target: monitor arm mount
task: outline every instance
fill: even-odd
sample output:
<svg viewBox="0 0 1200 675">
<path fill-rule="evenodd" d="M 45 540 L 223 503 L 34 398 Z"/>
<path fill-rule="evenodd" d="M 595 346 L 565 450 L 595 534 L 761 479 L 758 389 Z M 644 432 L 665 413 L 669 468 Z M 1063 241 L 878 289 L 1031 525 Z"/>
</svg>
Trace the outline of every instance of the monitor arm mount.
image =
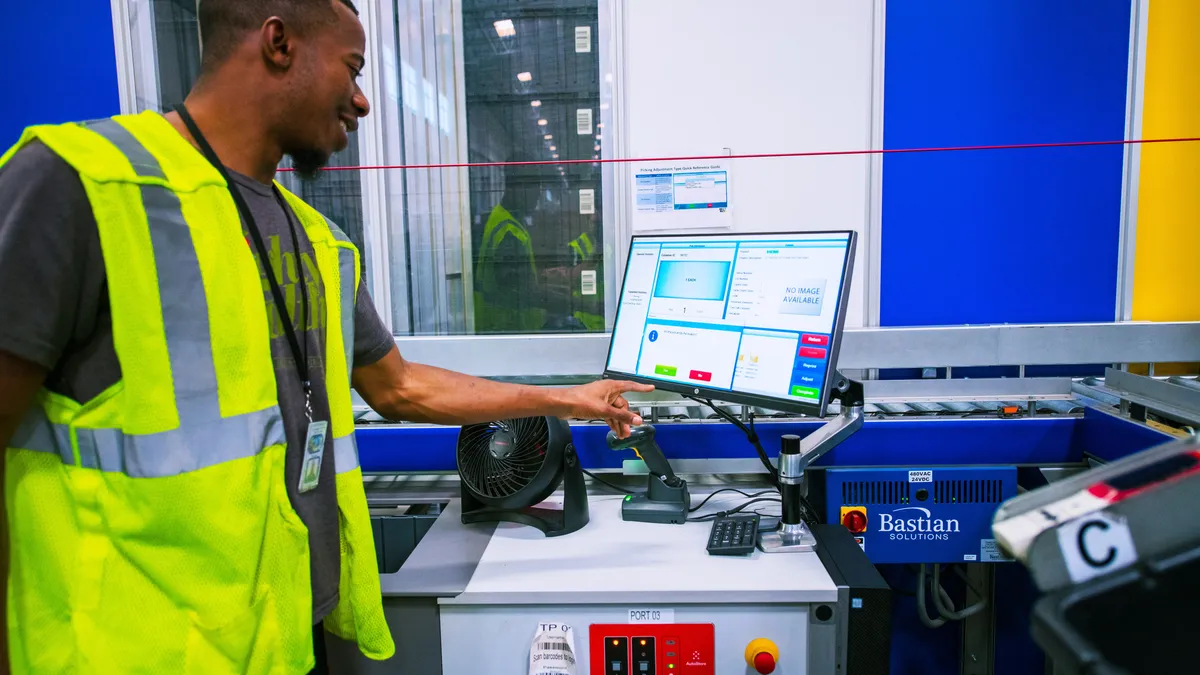
<svg viewBox="0 0 1200 675">
<path fill-rule="evenodd" d="M 611 430 L 606 437 L 608 447 L 613 450 L 632 449 L 645 464 L 649 472 L 647 492 L 629 495 L 622 502 L 622 518 L 627 521 L 682 524 L 686 522 L 690 506 L 690 497 L 686 481 L 675 474 L 661 449 L 655 441 L 655 429 L 650 423 L 632 427 L 629 436 L 621 439 Z"/>
<path fill-rule="evenodd" d="M 792 434 L 782 436 L 782 446 L 778 462 L 778 475 L 782 506 L 782 514 L 778 531 L 762 533 L 761 548 L 766 553 L 814 551 L 817 541 L 802 518 L 801 503 L 807 492 L 807 485 L 804 474 L 805 469 L 862 427 L 864 399 L 863 385 L 836 372 L 836 379 L 829 395 L 830 400 L 837 400 L 841 405 L 841 413 L 804 438 Z"/>
</svg>

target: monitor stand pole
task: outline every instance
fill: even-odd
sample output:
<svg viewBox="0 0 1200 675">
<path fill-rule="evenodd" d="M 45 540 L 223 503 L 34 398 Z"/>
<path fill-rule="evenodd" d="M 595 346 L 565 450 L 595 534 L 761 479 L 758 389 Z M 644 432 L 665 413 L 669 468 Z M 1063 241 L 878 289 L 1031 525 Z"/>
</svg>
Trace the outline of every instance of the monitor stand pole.
<svg viewBox="0 0 1200 675">
<path fill-rule="evenodd" d="M 782 515 L 778 530 L 761 534 L 761 548 L 765 553 L 810 552 L 816 549 L 816 539 L 801 517 L 801 499 L 808 492 L 804 476 L 805 468 L 839 444 L 862 427 L 864 398 L 862 383 L 843 377 L 839 371 L 834 388 L 830 391 L 830 399 L 840 401 L 842 413 L 803 439 L 795 435 L 783 436 L 778 468 L 782 508 Z"/>
</svg>

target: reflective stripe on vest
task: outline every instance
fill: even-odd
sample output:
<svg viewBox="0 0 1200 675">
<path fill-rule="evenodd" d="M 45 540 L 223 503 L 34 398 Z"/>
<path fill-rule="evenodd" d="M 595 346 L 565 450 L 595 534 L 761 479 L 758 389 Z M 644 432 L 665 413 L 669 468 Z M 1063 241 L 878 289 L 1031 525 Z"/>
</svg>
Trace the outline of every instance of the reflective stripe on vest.
<svg viewBox="0 0 1200 675">
<path fill-rule="evenodd" d="M 69 425 L 50 422 L 40 406 L 33 406 L 28 412 L 13 436 L 9 446 L 28 450 L 58 454 L 64 463 L 109 472 L 118 472 L 136 478 L 152 478 L 172 476 L 251 456 L 257 452 L 247 452 L 247 448 L 259 449 L 286 443 L 282 418 L 277 408 L 229 418 L 216 422 L 150 435 L 127 435 L 116 429 L 99 429 L 77 428 L 74 433 L 80 459 L 76 462 Z"/>
<path fill-rule="evenodd" d="M 355 292 L 356 262 L 354 252 L 347 248 L 338 248 L 339 275 L 340 279 L 341 323 L 345 361 L 348 374 L 353 370 L 354 320 Z M 342 474 L 359 467 L 359 460 L 355 437 L 353 431 L 349 435 L 332 438 L 335 473 Z M 326 223 L 336 240 L 347 244 L 352 243 L 346 234 L 326 218 Z"/>
<path fill-rule="evenodd" d="M 522 253 L 527 259 L 532 274 L 536 277 L 537 269 L 529 234 L 510 212 L 501 205 L 497 205 L 493 210 L 485 227 L 476 263 L 476 275 L 484 287 L 484 292 L 499 290 L 490 287 L 494 284 L 493 273 L 493 258 L 505 236 L 513 236 L 522 246 Z"/>
<path fill-rule="evenodd" d="M 68 464 L 146 478 L 172 476 L 255 455 L 265 447 L 287 443 L 279 406 L 232 417 L 221 417 L 205 293 L 199 263 L 178 197 L 164 185 L 140 185 L 156 266 L 161 298 L 174 298 L 173 302 L 162 301 L 161 310 L 180 425 L 174 430 L 148 435 L 128 435 L 117 429 L 75 429 L 75 445 L 79 446 L 77 461 L 68 425 L 50 423 L 41 407 L 32 406 L 13 439 L 12 446 L 36 451 L 56 453 Z M 90 123 L 88 127 L 111 142 L 127 156 L 139 176 L 165 178 L 160 164 L 130 132 L 112 119 Z"/>
<path fill-rule="evenodd" d="M 578 257 L 578 262 L 584 262 L 591 258 L 594 251 L 594 246 L 588 234 L 583 233 L 569 244 L 570 248 L 575 252 Z"/>
</svg>

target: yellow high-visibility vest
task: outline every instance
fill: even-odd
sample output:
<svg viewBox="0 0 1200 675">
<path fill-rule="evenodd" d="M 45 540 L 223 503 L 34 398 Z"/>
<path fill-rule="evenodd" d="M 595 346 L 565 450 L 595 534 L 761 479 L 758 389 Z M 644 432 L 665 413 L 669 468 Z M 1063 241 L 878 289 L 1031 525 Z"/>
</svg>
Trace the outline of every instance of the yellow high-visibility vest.
<svg viewBox="0 0 1200 675">
<path fill-rule="evenodd" d="M 578 265 L 591 262 L 595 251 L 594 246 L 589 235 L 585 231 L 569 243 L 569 247 L 572 251 L 572 259 L 573 265 Z"/>
<path fill-rule="evenodd" d="M 605 328 L 603 297 L 602 293 L 593 293 L 587 296 L 583 295 L 580 281 L 578 286 L 573 282 L 572 296 L 577 308 L 573 313 L 574 317 L 582 323 L 590 332 L 603 332 Z M 593 272 L 598 272 L 594 268 L 601 258 L 588 233 L 584 232 L 568 244 L 572 252 L 572 260 L 573 266 L 589 264 L 593 267 Z M 596 290 L 601 290 L 603 286 L 603 279 L 597 278 L 596 283 Z"/>
<path fill-rule="evenodd" d="M 5 496 L 11 549 L 8 607 L 9 656 L 15 673 L 191 673 L 208 675 L 305 673 L 313 667 L 312 612 L 308 532 L 289 502 L 284 475 L 286 441 L 277 396 L 261 277 L 227 186 L 220 173 L 157 112 L 84 123 L 31 127 L 0 160 L 0 166 L 36 138 L 78 171 L 95 216 L 106 270 L 114 344 L 123 379 L 89 401 L 76 401 L 42 390 L 6 450 Z M 325 362 L 340 522 L 341 552 L 340 603 L 324 623 L 330 632 L 356 642 L 367 657 L 384 660 L 396 651 L 383 614 L 374 544 L 355 443 L 350 389 L 354 303 L 359 276 L 359 253 L 342 232 L 299 198 L 280 188 L 311 240 L 324 286 L 328 321 Z"/>
<path fill-rule="evenodd" d="M 511 238 L 521 246 L 522 266 L 528 264 L 530 279 L 536 279 L 538 275 L 531 238 L 525 228 L 501 205 L 497 205 L 490 214 L 485 227 L 480 247 L 476 254 L 475 281 L 477 290 L 474 295 L 475 332 L 480 333 L 508 333 L 533 332 L 541 330 L 545 323 L 545 308 L 530 306 L 531 298 L 516 297 L 514 289 L 502 288 L 496 278 L 496 265 L 509 263 L 497 261 L 497 252 L 505 238 Z"/>
</svg>

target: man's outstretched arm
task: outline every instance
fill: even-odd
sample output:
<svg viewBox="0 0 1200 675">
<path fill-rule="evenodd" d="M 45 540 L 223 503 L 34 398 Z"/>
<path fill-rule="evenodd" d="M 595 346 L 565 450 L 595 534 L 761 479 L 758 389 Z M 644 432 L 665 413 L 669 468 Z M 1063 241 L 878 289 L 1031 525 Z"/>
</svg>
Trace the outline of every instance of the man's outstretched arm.
<svg viewBox="0 0 1200 675">
<path fill-rule="evenodd" d="M 408 362 L 394 346 L 387 355 L 371 365 L 355 368 L 352 376 L 354 388 L 376 412 L 388 419 L 455 425 L 462 425 L 511 418 L 546 415 L 566 418 L 603 419 L 622 437 L 627 436 L 629 426 L 641 424 L 643 420 L 631 410 L 623 394 L 630 391 L 645 392 L 654 391 L 652 386 L 630 382 L 602 380 L 576 387 L 562 388 L 530 386 L 496 382 L 426 365 Z"/>
</svg>

